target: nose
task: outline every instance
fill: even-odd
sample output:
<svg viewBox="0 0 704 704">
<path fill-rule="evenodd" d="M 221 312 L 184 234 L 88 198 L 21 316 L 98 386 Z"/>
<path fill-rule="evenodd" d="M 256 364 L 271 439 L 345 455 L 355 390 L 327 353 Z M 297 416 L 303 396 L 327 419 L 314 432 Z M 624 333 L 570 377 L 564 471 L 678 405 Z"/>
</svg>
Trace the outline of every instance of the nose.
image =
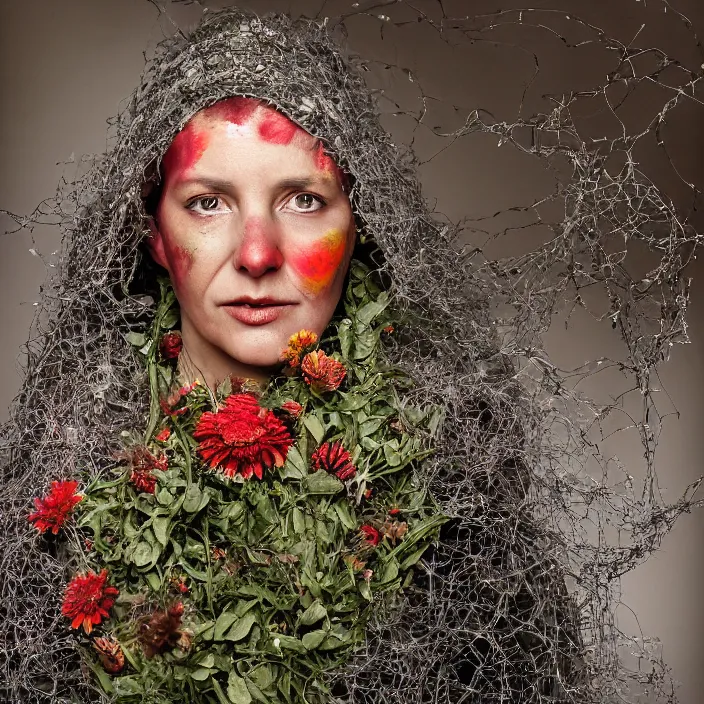
<svg viewBox="0 0 704 704">
<path fill-rule="evenodd" d="M 254 278 L 258 278 L 271 271 L 277 271 L 283 265 L 283 257 L 278 245 L 278 239 L 277 226 L 271 219 L 260 216 L 250 216 L 245 220 L 241 240 L 234 254 L 234 265 L 238 271 L 245 272 Z"/>
</svg>

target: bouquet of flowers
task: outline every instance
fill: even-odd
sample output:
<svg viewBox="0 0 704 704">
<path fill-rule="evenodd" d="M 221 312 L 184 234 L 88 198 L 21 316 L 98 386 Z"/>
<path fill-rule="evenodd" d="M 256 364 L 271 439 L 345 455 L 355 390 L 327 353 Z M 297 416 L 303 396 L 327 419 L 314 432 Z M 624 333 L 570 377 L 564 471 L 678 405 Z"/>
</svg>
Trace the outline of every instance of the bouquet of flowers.
<svg viewBox="0 0 704 704">
<path fill-rule="evenodd" d="M 389 608 L 400 607 L 426 552 L 444 521 L 416 472 L 441 421 L 439 410 L 407 407 L 400 392 L 412 382 L 384 360 L 381 339 L 395 332 L 385 293 L 375 286 L 365 266 L 353 262 L 343 315 L 334 319 L 322 340 L 309 330 L 295 333 L 282 353 L 283 371 L 264 388 L 252 380 L 228 378 L 213 393 L 197 381 L 179 387 L 174 363 L 181 350 L 176 299 L 167 281 L 161 281 L 161 297 L 150 333 L 130 333 L 130 341 L 144 361 L 151 385 L 152 403 L 145 431 L 124 432 L 124 448 L 108 476 L 53 481 L 49 494 L 35 500 L 35 511 L 28 516 L 39 531 L 57 534 L 68 519 L 74 520 L 85 544 L 77 560 L 85 566 L 67 584 L 61 608 L 100 687 L 117 702 L 218 702 L 222 704 L 325 702 L 330 698 L 326 673 L 341 666 L 364 641 L 365 625 L 382 599 Z"/>
</svg>

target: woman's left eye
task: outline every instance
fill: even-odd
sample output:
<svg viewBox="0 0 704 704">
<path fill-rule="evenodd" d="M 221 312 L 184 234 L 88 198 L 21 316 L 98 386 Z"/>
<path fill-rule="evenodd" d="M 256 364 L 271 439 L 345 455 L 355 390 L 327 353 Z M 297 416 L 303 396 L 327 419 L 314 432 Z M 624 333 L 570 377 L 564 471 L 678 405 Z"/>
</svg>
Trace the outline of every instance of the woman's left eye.
<svg viewBox="0 0 704 704">
<path fill-rule="evenodd" d="M 297 208 L 299 212 L 311 212 L 319 210 L 325 205 L 325 203 L 322 198 L 309 193 L 300 193 L 293 197 L 289 202 L 294 204 Z"/>
</svg>

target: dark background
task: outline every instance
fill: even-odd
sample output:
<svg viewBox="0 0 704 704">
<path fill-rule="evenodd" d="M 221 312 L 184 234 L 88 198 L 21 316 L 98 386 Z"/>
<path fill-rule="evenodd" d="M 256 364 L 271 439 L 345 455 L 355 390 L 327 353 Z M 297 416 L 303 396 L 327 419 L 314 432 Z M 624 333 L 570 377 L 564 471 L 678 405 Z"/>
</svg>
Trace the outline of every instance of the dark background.
<svg viewBox="0 0 704 704">
<path fill-rule="evenodd" d="M 144 62 L 143 52 L 174 27 L 146 0 L 3 0 L 0 4 L 0 148 L 0 206 L 17 213 L 29 213 L 42 199 L 52 196 L 70 157 L 106 150 L 106 122 L 136 85 Z M 445 102 L 432 104 L 434 121 L 457 128 L 457 115 L 445 105 L 450 102 L 468 111 L 480 106 L 509 121 L 516 116 L 522 91 L 533 69 L 529 53 L 512 48 L 510 32 L 504 45 L 484 44 L 449 48 L 421 25 L 396 28 L 370 17 L 350 21 L 350 44 L 354 51 L 411 69 L 426 92 Z M 704 702 L 704 606 L 704 512 L 683 516 L 656 555 L 623 580 L 623 606 L 618 609 L 619 625 L 630 634 L 661 637 L 664 658 L 682 685 L 679 694 L 683 704 Z M 549 178 L 535 163 L 508 146 L 497 148 L 496 137 L 481 133 L 465 138 L 419 168 L 426 194 L 448 218 L 481 217 L 511 206 L 529 204 L 549 188 Z M 673 347 L 672 360 L 661 368 L 660 379 L 682 417 L 666 419 L 656 461 L 664 494 L 671 501 L 702 472 L 704 388 L 704 268 L 697 262 L 690 270 L 694 278 L 689 313 L 691 344 Z M 60 238 L 54 227 L 0 237 L 0 421 L 18 390 L 22 375 L 21 345 L 26 341 L 36 302 Z M 684 12 L 698 30 L 704 29 L 703 0 L 673 0 L 668 15 L 662 2 L 629 0 L 552 1 L 531 5 L 579 14 L 627 44 L 636 37 L 640 46 L 656 46 L 698 69 L 701 59 L 692 36 L 671 10 Z M 672 164 L 651 138 L 643 140 L 635 154 L 648 176 L 668 193 L 702 231 L 701 213 L 689 213 L 692 192 L 687 183 L 704 188 L 704 106 L 688 98 L 669 114 L 664 133 Z M 540 73 L 525 101 L 526 115 L 543 106 L 541 94 L 579 89 L 603 79 L 610 67 L 608 57 L 593 47 L 569 50 L 548 33 L 523 32 L 519 40 L 541 55 Z M 567 367 L 600 356 L 617 344 L 610 326 L 577 316 L 568 327 L 551 330 L 545 341 L 554 358 Z M 646 85 L 629 98 L 619 115 L 629 130 L 641 130 L 669 98 L 656 86 Z M 400 70 L 370 75 L 370 80 L 412 110 L 419 106 L 415 87 Z M 262 12 L 270 9 L 312 14 L 320 8 L 323 0 L 251 1 L 238 3 Z M 478 13 L 519 6 L 514 0 L 498 3 L 469 0 L 444 1 L 447 14 Z M 643 450 L 626 435 L 619 435 L 607 449 L 637 473 Z M 384 123 L 400 141 L 410 141 L 414 122 L 409 117 L 385 115 Z M 415 148 L 423 161 L 443 146 L 429 131 L 415 131 Z M 175 21 L 185 27 L 200 15 L 199 7 L 165 4 Z M 596 134 L 614 129 L 608 121 L 585 111 L 585 128 Z M 352 2 L 329 2 L 328 15 L 351 8 Z M 438 0 L 420 0 L 415 5 L 437 13 Z M 604 393 L 606 381 L 594 378 L 589 393 Z M 371 13 L 401 17 L 399 8 L 391 6 Z M 503 241 L 498 247 L 501 254 L 524 243 Z M 388 114 L 394 109 L 388 100 L 381 106 Z"/>
</svg>

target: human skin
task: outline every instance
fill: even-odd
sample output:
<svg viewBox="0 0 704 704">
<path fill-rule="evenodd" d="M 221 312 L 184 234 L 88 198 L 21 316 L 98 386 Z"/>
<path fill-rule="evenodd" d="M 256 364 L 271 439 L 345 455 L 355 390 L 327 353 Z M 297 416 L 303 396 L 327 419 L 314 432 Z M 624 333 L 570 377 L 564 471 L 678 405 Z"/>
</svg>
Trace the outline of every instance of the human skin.
<svg viewBox="0 0 704 704">
<path fill-rule="evenodd" d="M 168 271 L 180 306 L 183 353 L 202 381 L 213 387 L 229 374 L 262 380 L 271 375 L 290 336 L 303 328 L 322 334 L 338 303 L 355 242 L 355 223 L 341 174 L 332 159 L 323 152 L 320 142 L 275 110 L 252 99 L 238 97 L 224 100 L 196 114 L 173 141 L 162 161 L 163 185 L 147 245 L 154 260 Z"/>
</svg>

